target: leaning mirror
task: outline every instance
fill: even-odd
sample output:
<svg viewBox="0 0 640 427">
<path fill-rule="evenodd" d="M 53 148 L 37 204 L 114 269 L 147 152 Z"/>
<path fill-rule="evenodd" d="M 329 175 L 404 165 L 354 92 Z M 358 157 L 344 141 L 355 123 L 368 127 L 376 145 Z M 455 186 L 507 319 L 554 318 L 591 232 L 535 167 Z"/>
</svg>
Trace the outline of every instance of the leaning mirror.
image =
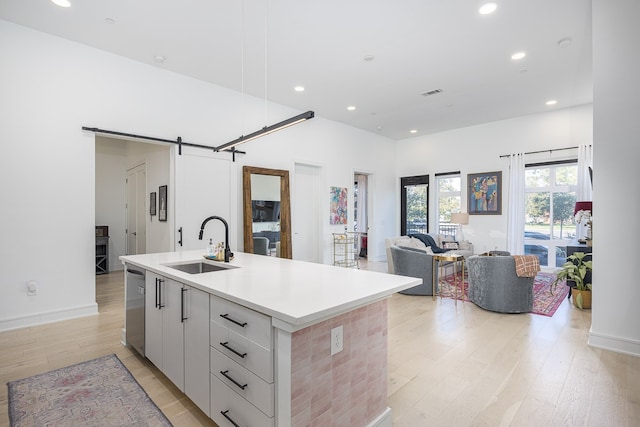
<svg viewBox="0 0 640 427">
<path fill-rule="evenodd" d="M 243 166 L 243 191 L 244 247 L 245 252 L 292 259 L 291 236 L 290 196 L 289 191 L 289 171 L 273 169 Z"/>
</svg>

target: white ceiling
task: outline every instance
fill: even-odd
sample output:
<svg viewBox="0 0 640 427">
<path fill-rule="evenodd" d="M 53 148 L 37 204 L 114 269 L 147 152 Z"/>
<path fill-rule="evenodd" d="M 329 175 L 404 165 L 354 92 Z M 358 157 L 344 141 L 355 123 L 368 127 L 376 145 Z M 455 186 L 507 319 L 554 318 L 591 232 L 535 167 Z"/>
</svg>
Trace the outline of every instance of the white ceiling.
<svg viewBox="0 0 640 427">
<path fill-rule="evenodd" d="M 591 0 L 498 0 L 498 11 L 486 17 L 477 13 L 482 1 L 470 0 L 133 0 L 71 0 L 70 8 L 61 8 L 46 0 L 0 0 L 0 18 L 162 68 L 260 97 L 304 111 L 313 109 L 317 115 L 395 139 L 400 139 L 497 120 L 592 102 Z M 510 60 L 512 53 L 525 50 L 527 57 L 519 61 Z M 420 93 L 440 88 L 444 92 L 427 98 Z M 570 36 L 571 45 L 562 48 L 557 41 Z M 293 90 L 297 84 L 307 88 L 301 94 Z M 166 58 L 162 64 L 153 60 L 158 54 Z M 544 104 L 551 99 L 557 99 L 555 107 Z M 356 106 L 356 111 L 346 111 L 349 105 Z M 375 60 L 364 61 L 371 54 Z"/>
</svg>

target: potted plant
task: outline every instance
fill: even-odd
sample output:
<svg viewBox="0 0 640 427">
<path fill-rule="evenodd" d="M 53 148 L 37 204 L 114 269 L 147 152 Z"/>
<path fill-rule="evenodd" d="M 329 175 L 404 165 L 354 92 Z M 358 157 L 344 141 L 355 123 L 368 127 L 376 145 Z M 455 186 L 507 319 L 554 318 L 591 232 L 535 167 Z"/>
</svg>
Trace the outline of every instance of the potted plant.
<svg viewBox="0 0 640 427">
<path fill-rule="evenodd" d="M 567 262 L 564 263 L 561 269 L 557 274 L 556 278 L 552 283 L 551 289 L 553 291 L 559 282 L 566 280 L 568 286 L 571 286 L 573 302 L 575 306 L 581 309 L 586 309 L 591 308 L 591 294 L 592 286 L 590 273 L 592 270 L 592 260 L 585 261 L 585 258 L 588 254 L 581 252 L 576 252 L 567 258 Z"/>
</svg>

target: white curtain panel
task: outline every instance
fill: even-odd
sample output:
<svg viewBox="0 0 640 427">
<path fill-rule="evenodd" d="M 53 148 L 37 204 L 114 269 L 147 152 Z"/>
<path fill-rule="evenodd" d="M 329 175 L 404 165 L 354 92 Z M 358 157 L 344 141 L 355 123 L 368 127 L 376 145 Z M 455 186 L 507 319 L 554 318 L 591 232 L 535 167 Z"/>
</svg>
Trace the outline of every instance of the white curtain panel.
<svg viewBox="0 0 640 427">
<path fill-rule="evenodd" d="M 524 254 L 524 229 L 525 207 L 525 166 L 524 153 L 515 153 L 510 155 L 509 193 L 508 216 L 507 243 L 507 249 L 512 255 Z"/>
<path fill-rule="evenodd" d="M 367 195 L 368 191 L 367 186 L 367 175 L 356 175 L 356 179 L 358 187 L 358 210 L 357 214 L 358 222 L 358 232 L 367 233 L 368 226 L 367 223 Z"/>
<path fill-rule="evenodd" d="M 591 178 L 589 172 L 589 167 L 592 167 L 593 163 L 592 145 L 580 145 L 578 148 L 578 177 L 576 197 L 576 201 L 592 201 L 592 187 Z M 583 239 L 587 234 L 587 228 L 583 225 L 577 224 L 576 231 L 576 239 Z"/>
<path fill-rule="evenodd" d="M 576 198 L 577 201 L 588 201 L 592 200 L 592 189 L 589 171 L 589 167 L 592 167 L 593 162 L 592 145 L 582 145 L 578 147 L 578 183 Z"/>
</svg>

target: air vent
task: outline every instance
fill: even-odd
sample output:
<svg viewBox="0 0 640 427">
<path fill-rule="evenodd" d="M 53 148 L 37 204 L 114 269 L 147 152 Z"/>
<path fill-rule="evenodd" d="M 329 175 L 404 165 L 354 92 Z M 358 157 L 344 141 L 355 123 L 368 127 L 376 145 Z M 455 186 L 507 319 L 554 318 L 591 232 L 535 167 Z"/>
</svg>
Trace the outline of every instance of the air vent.
<svg viewBox="0 0 640 427">
<path fill-rule="evenodd" d="M 424 92 L 420 95 L 425 96 L 430 96 L 443 92 L 443 90 L 441 89 L 434 89 L 436 90 L 432 90 L 425 92 Z"/>
</svg>

